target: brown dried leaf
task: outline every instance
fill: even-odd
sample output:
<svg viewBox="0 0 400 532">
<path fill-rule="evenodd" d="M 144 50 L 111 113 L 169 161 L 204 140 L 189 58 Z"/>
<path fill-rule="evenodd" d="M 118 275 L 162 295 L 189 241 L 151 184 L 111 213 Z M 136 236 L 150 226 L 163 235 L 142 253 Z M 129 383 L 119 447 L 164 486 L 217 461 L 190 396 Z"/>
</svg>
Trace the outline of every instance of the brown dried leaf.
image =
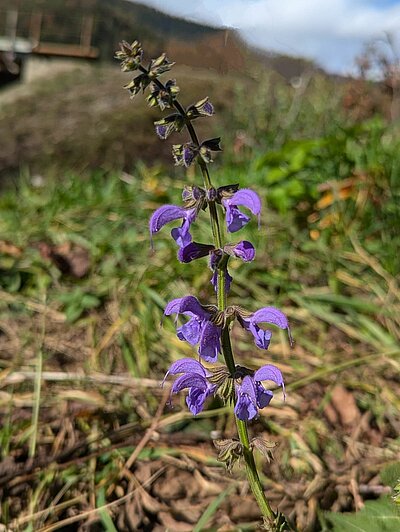
<svg viewBox="0 0 400 532">
<path fill-rule="evenodd" d="M 169 530 L 176 532 L 190 532 L 193 528 L 191 524 L 182 522 L 183 521 L 177 521 L 172 517 L 170 513 L 166 512 L 159 512 L 158 516 L 163 525 Z"/>
<path fill-rule="evenodd" d="M 336 385 L 332 391 L 331 402 L 334 408 L 338 414 L 341 422 L 344 426 L 348 426 L 355 425 L 360 419 L 361 415 L 359 410 L 356 404 L 353 394 L 347 390 L 341 385 Z"/>
<path fill-rule="evenodd" d="M 54 246 L 44 242 L 40 242 L 36 245 L 42 257 L 52 262 L 63 274 L 70 275 L 77 278 L 82 278 L 87 274 L 90 268 L 90 256 L 88 250 L 78 245 L 67 242 L 60 245 Z"/>
<path fill-rule="evenodd" d="M 0 241 L 0 253 L 14 257 L 20 257 L 22 253 L 22 249 L 9 242 L 1 240 Z"/>
</svg>

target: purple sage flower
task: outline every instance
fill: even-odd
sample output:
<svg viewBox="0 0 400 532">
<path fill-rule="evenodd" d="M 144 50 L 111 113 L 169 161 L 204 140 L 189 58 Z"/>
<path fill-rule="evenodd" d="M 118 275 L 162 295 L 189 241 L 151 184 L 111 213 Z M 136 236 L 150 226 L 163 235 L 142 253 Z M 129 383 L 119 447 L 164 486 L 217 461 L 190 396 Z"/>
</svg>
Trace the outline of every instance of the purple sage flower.
<svg viewBox="0 0 400 532">
<path fill-rule="evenodd" d="M 276 366 L 272 365 L 265 365 L 255 372 L 253 376 L 248 375 L 244 377 L 240 385 L 236 385 L 236 392 L 237 398 L 234 411 L 238 419 L 245 421 L 255 418 L 258 414 L 258 410 L 267 406 L 270 402 L 273 396 L 273 392 L 264 388 L 260 382 L 264 380 L 269 380 L 274 382 L 284 390 L 284 382 L 282 374 Z"/>
<path fill-rule="evenodd" d="M 184 263 L 188 263 L 196 259 L 209 255 L 211 251 L 215 249 L 214 245 L 203 244 L 195 242 L 192 242 L 185 246 L 186 247 L 181 247 L 178 252 L 178 258 L 180 262 Z"/>
<path fill-rule="evenodd" d="M 217 327 L 211 320 L 212 316 L 212 311 L 206 310 L 194 296 L 186 296 L 186 297 L 174 299 L 167 304 L 164 313 L 165 315 L 178 314 L 182 314 L 190 318 L 188 322 L 177 328 L 177 335 L 180 340 L 186 341 L 192 345 L 199 344 L 198 354 L 207 362 L 216 362 L 218 355 L 221 351 L 221 327 Z"/>
<path fill-rule="evenodd" d="M 240 258 L 245 262 L 248 262 L 253 260 L 255 256 L 255 248 L 249 241 L 242 241 L 235 245 L 228 245 L 224 246 L 224 252 L 235 257 Z M 212 250 L 210 256 L 210 267 L 213 272 L 213 275 L 210 281 L 216 292 L 217 290 L 217 284 L 218 274 L 217 270 L 218 264 L 222 257 L 221 250 Z M 226 268 L 225 271 L 225 290 L 227 294 L 230 290 L 230 287 L 233 279 Z"/>
<path fill-rule="evenodd" d="M 261 202 L 259 196 L 253 191 L 249 189 L 240 189 L 231 196 L 232 197 L 222 199 L 222 203 L 226 210 L 226 220 L 227 230 L 232 233 L 239 230 L 250 221 L 250 217 L 241 212 L 238 207 L 243 206 L 247 208 L 255 215 L 257 215 L 260 223 Z"/>
<path fill-rule="evenodd" d="M 253 335 L 255 343 L 260 349 L 268 349 L 272 334 L 270 330 L 264 330 L 257 326 L 260 323 L 267 323 L 275 325 L 282 329 L 287 329 L 290 343 L 291 345 L 293 343 L 287 318 L 281 311 L 274 307 L 264 307 L 249 316 L 242 316 L 239 314 L 238 319 L 240 324 Z"/>
<path fill-rule="evenodd" d="M 178 219 L 182 219 L 182 223 L 181 227 L 172 229 L 171 234 L 179 247 L 182 248 L 189 244 L 192 240 L 192 237 L 190 233 L 190 227 L 197 215 L 196 208 L 187 209 L 173 205 L 164 205 L 156 210 L 150 218 L 149 227 L 151 235 L 156 233 L 166 224 Z"/>
<path fill-rule="evenodd" d="M 230 252 L 236 257 L 241 259 L 245 262 L 249 262 L 255 259 L 255 249 L 252 243 L 248 241 L 241 241 L 233 247 L 230 246 Z M 225 246 L 225 250 L 227 250 L 228 246 Z"/>
<path fill-rule="evenodd" d="M 184 389 L 188 389 L 188 395 L 186 399 L 187 406 L 194 416 L 203 410 L 205 401 L 208 397 L 214 393 L 215 387 L 206 378 L 212 374 L 203 367 L 201 363 L 190 358 L 184 358 L 173 363 L 167 372 L 163 380 L 164 383 L 169 374 L 175 375 L 181 373 L 182 375 L 177 378 L 171 388 L 171 393 L 177 393 Z"/>
</svg>

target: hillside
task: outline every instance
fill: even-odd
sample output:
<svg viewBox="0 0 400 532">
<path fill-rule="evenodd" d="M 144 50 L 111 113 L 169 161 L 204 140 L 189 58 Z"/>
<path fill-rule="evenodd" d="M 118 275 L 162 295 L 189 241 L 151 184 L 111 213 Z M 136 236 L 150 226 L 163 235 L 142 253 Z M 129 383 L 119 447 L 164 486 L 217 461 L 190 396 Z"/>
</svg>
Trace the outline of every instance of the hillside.
<svg viewBox="0 0 400 532">
<path fill-rule="evenodd" d="M 317 68 L 313 63 L 300 58 L 295 58 L 249 49 L 243 42 L 235 31 L 227 30 L 196 23 L 171 16 L 144 5 L 124 0 L 20 0 L 18 4 L 18 36 L 29 38 L 32 28 L 32 14 L 41 14 L 41 41 L 75 45 L 79 43 L 83 16 L 93 14 L 95 18 L 92 43 L 99 51 L 99 58 L 104 61 L 112 61 L 115 50 L 122 39 L 129 41 L 138 38 L 151 56 L 166 51 L 181 64 L 211 68 L 223 72 L 234 70 L 246 71 L 250 63 L 260 64 L 279 73 L 288 79 L 293 76 L 299 76 L 303 71 Z M 7 11 L 15 8 L 16 4 L 13 0 L 0 0 L 0 35 L 5 33 Z"/>
</svg>

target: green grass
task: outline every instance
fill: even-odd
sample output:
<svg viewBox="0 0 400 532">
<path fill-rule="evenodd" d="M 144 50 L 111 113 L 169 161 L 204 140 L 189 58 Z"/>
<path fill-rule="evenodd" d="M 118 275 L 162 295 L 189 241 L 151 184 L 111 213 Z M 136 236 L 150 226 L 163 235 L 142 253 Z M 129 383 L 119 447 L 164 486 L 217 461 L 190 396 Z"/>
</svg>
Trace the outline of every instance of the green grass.
<svg viewBox="0 0 400 532">
<path fill-rule="evenodd" d="M 166 301 L 190 293 L 209 304 L 214 297 L 205 258 L 187 265 L 179 264 L 167 227 L 154 238 L 154 251 L 149 247 L 148 218 L 163 203 L 178 203 L 185 183 L 198 183 L 198 175 L 158 164 L 132 164 L 129 174 L 118 170 L 60 170 L 55 180 L 45 163 L 41 186 L 27 171 L 0 198 L 0 412 L 5 421 L 0 431 L 1 457 L 23 463 L 29 453 L 41 461 L 46 455 L 59 457 L 29 472 L 20 510 L 12 490 L 16 475 L 2 504 L 2 519 L 7 524 L 18 517 L 33 529 L 69 518 L 68 506 L 88 517 L 97 512 L 105 529 L 115 530 L 117 506 L 139 487 L 130 476 L 123 477 L 123 466 L 152 425 L 163 394 L 157 385 L 172 360 L 195 354 L 192 348 L 176 339 L 173 321 L 162 318 Z M 228 268 L 235 279 L 229 301 L 252 310 L 269 305 L 280 307 L 289 315 L 296 344 L 291 352 L 285 337 L 276 330 L 268 354 L 255 349 L 250 339 L 236 325 L 232 331 L 238 361 L 256 367 L 269 361 L 282 367 L 288 386 L 288 401 L 284 405 L 278 396 L 253 429 L 281 442 L 277 461 L 263 472 L 265 482 L 278 497 L 289 492 L 288 510 L 295 508 L 296 493 L 322 471 L 330 484 L 341 483 L 336 471 L 350 460 L 348 444 L 357 458 L 357 466 L 376 475 L 385 463 L 395 461 L 399 448 L 399 401 L 396 391 L 399 370 L 400 290 L 398 283 L 399 167 L 399 143 L 395 125 L 386 124 L 380 117 L 357 124 L 340 110 L 339 98 L 325 107 L 319 94 L 323 81 L 314 80 L 306 96 L 297 98 L 290 87 L 281 86 L 275 95 L 276 109 L 268 99 L 268 116 L 261 115 L 268 85 L 256 86 L 255 106 L 252 114 L 240 87 L 233 94 L 232 133 L 225 135 L 225 150 L 211 169 L 215 186 L 234 182 L 257 189 L 264 204 L 260 231 L 254 219 L 239 235 L 253 242 L 257 250 L 256 261 L 245 265 L 232 260 Z M 142 450 L 133 469 L 136 475 L 141 463 L 155 463 L 163 473 L 172 464 L 197 468 L 215 467 L 215 453 L 196 442 L 181 448 L 179 438 L 203 438 L 207 443 L 211 430 L 232 433 L 232 415 L 216 401 L 194 421 L 183 408 L 183 399 L 174 397 L 175 411 L 161 415 L 157 425 L 158 437 Z M 338 383 L 350 390 L 369 429 L 359 437 L 327 422 L 325 410 Z M 64 274 L 38 251 L 44 243 L 53 246 L 70 243 L 87 249 L 91 268 L 81 280 Z M 225 484 L 220 499 L 205 501 L 199 519 L 208 527 L 231 495 Z M 194 240 L 206 242 L 211 239 L 207 213 L 201 213 L 193 232 Z M 241 148 L 233 149 L 237 132 L 246 128 L 247 141 Z M 78 441 L 82 447 L 66 457 L 61 456 Z M 348 509 L 346 499 L 340 499 L 335 509 Z M 346 491 L 350 481 L 346 476 L 341 487 Z M 157 471 L 146 477 L 156 483 Z M 298 504 L 297 525 L 302 523 Z M 222 113 L 220 125 L 229 121 Z"/>
</svg>

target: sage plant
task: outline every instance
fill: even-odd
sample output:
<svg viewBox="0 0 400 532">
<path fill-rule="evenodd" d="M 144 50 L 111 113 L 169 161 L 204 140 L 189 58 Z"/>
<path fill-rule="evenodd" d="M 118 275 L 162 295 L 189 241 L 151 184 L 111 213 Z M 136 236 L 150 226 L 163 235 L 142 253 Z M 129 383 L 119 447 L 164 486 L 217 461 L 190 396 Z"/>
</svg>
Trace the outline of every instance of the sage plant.
<svg viewBox="0 0 400 532">
<path fill-rule="evenodd" d="M 217 395 L 233 407 L 239 438 L 219 440 L 213 442 L 219 451 L 219 457 L 230 469 L 236 460 L 242 458 L 245 464 L 248 480 L 263 517 L 266 528 L 270 530 L 283 530 L 288 526 L 282 514 L 273 512 L 264 491 L 256 468 L 253 452 L 256 448 L 269 459 L 273 445 L 259 438 L 249 439 L 248 422 L 256 418 L 260 409 L 267 407 L 274 393 L 263 385 L 263 381 L 271 381 L 284 390 L 284 382 L 281 372 L 276 366 L 268 364 L 254 370 L 235 363 L 229 332 L 236 322 L 253 336 L 255 346 L 266 351 L 271 343 L 271 330 L 262 328 L 259 324 L 271 324 L 286 330 L 292 343 L 288 321 L 285 315 L 276 307 L 266 307 L 256 310 L 247 310 L 238 305 L 228 305 L 227 298 L 233 280 L 228 271 L 228 262 L 237 258 L 247 263 L 255 258 L 254 244 L 246 240 L 226 242 L 223 236 L 239 232 L 250 222 L 250 213 L 260 220 L 261 202 L 258 194 L 249 188 L 240 189 L 237 184 L 226 184 L 216 188 L 212 184 L 208 167 L 215 152 L 221 151 L 220 138 L 200 140 L 193 124 L 199 118 L 213 116 L 214 108 L 208 97 L 184 108 L 178 100 L 179 88 L 173 78 L 163 83 L 159 77 L 169 71 L 173 65 L 164 54 L 145 65 L 143 61 L 143 51 L 139 42 L 122 42 L 116 54 L 123 71 L 138 73 L 126 87 L 134 98 L 140 91 L 148 90 L 147 100 L 150 106 L 159 106 L 160 110 L 169 109 L 173 111 L 154 123 L 155 131 L 160 139 L 165 140 L 172 134 L 186 129 L 188 134 L 187 143 L 172 145 L 172 154 L 176 165 L 188 166 L 197 163 L 203 179 L 202 187 L 196 184 L 185 186 L 182 195 L 182 205 L 164 205 L 157 209 L 150 218 L 149 227 L 151 238 L 166 225 L 172 225 L 171 235 L 177 247 L 177 259 L 184 264 L 207 256 L 211 275 L 211 283 L 216 293 L 216 304 L 207 304 L 190 295 L 171 300 L 163 311 L 166 316 L 174 315 L 177 326 L 179 315 L 186 321 L 176 329 L 178 338 L 198 348 L 198 359 L 184 358 L 173 363 L 163 380 L 173 375 L 172 394 L 187 390 L 186 404 L 194 416 L 202 411 L 208 398 Z M 212 243 L 193 242 L 190 226 L 208 209 L 213 239 Z M 224 365 L 218 362 L 219 358 L 224 359 Z"/>
</svg>

